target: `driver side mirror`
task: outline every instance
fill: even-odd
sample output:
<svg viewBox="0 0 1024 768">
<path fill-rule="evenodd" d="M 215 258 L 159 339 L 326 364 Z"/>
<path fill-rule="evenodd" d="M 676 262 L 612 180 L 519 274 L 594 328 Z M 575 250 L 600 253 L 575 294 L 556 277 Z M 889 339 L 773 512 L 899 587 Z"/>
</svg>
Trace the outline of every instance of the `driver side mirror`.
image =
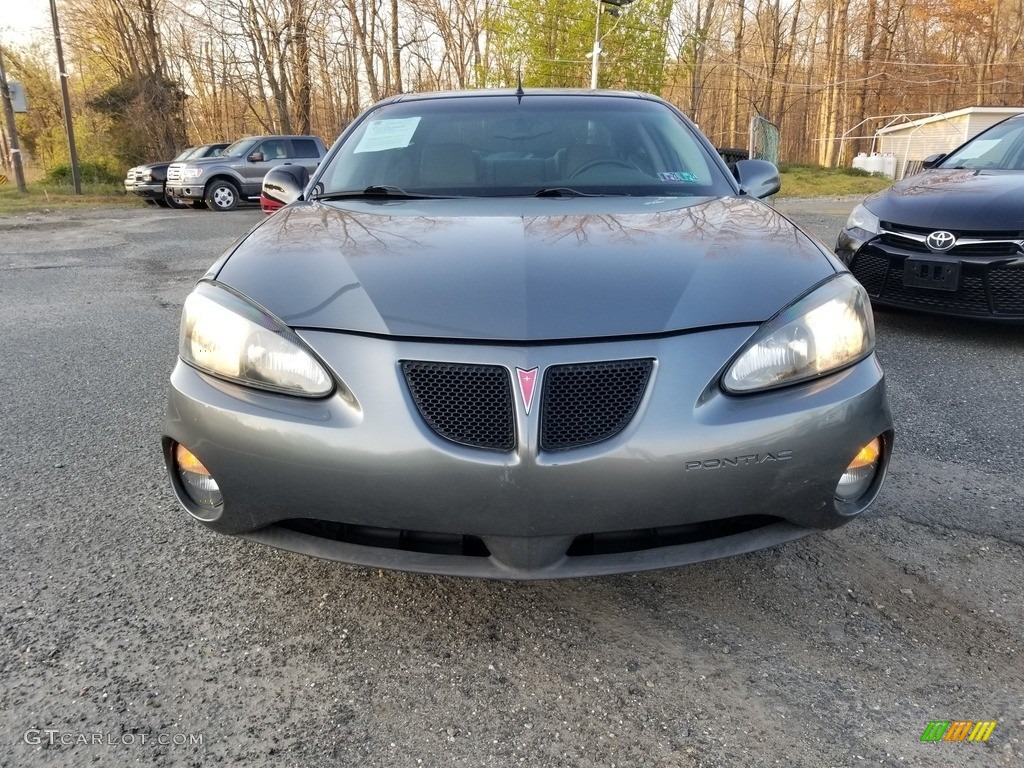
<svg viewBox="0 0 1024 768">
<path fill-rule="evenodd" d="M 262 152 L 257 151 L 250 154 L 247 158 L 249 162 L 264 162 L 265 158 Z"/>
<path fill-rule="evenodd" d="M 926 157 L 922 162 L 922 168 L 929 169 L 938 165 L 946 156 L 944 153 L 938 153 Z"/>
<path fill-rule="evenodd" d="M 741 159 L 735 163 L 735 175 L 739 183 L 742 193 L 758 199 L 763 199 L 778 192 L 781 187 L 781 180 L 778 170 L 775 165 L 765 160 L 753 159 Z"/>
</svg>

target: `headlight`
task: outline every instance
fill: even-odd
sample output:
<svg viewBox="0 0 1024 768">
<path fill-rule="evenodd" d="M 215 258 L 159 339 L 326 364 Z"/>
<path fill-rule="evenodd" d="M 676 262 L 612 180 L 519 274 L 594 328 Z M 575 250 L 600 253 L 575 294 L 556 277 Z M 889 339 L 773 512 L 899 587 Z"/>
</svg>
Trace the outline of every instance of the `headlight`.
<svg viewBox="0 0 1024 768">
<path fill-rule="evenodd" d="M 842 273 L 795 303 L 762 326 L 728 368 L 723 379 L 723 386 L 728 392 L 743 393 L 774 388 L 812 379 L 855 363 L 871 353 L 875 343 L 873 319 L 868 298 L 862 286 L 848 273 Z"/>
<path fill-rule="evenodd" d="M 188 179 L 198 178 L 204 173 L 205 169 L 203 168 L 185 168 L 183 172 L 183 178 Z"/>
<path fill-rule="evenodd" d="M 873 236 L 879 234 L 880 230 L 880 222 L 878 217 L 872 213 L 862 204 L 858 204 L 850 214 L 846 223 L 846 230 L 856 229 Z"/>
<path fill-rule="evenodd" d="M 180 329 L 179 353 L 183 361 L 205 372 L 249 386 L 306 397 L 321 397 L 330 394 L 334 387 L 332 379 L 294 333 L 272 315 L 226 290 L 209 283 L 201 283 L 185 301 Z"/>
<path fill-rule="evenodd" d="M 148 171 L 142 171 L 137 173 L 136 179 L 140 181 L 147 181 L 152 179 L 152 172 L 147 170 Z"/>
</svg>

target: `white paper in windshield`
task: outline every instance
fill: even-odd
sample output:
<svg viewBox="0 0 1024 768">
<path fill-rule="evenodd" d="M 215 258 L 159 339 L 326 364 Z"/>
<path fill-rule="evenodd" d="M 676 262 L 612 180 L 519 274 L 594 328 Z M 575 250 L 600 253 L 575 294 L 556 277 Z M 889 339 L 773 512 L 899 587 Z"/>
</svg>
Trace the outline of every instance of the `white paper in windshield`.
<svg viewBox="0 0 1024 768">
<path fill-rule="evenodd" d="M 409 117 L 411 118 L 377 120 L 368 125 L 356 148 L 353 153 L 375 152 L 408 147 L 421 117 Z"/>
</svg>

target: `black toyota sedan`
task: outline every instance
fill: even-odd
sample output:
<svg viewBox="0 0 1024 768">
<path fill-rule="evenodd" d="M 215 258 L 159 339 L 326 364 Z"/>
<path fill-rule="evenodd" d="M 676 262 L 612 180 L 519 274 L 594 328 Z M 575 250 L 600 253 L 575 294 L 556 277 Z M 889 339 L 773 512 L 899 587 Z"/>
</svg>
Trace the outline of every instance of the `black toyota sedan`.
<svg viewBox="0 0 1024 768">
<path fill-rule="evenodd" d="M 1018 115 L 998 123 L 948 154 L 927 158 L 924 171 L 866 199 L 854 209 L 838 239 L 836 251 L 867 291 L 874 304 L 915 309 L 942 314 L 1018 322 L 1024 321 L 1024 115 Z"/>
<path fill-rule="evenodd" d="M 605 574 L 696 562 L 775 545 L 853 520 L 875 499 L 886 471 L 894 435 L 867 294 L 828 248 L 760 200 L 780 188 L 776 167 L 761 160 L 739 160 L 734 175 L 694 125 L 670 103 L 636 93 L 503 90 L 397 96 L 374 106 L 347 129 L 310 179 L 300 165 L 282 165 L 268 173 L 263 191 L 285 205 L 226 252 L 185 300 L 162 445 L 170 483 L 185 512 L 212 529 L 294 551 L 362 565 L 468 576 L 527 579 Z"/>
</svg>

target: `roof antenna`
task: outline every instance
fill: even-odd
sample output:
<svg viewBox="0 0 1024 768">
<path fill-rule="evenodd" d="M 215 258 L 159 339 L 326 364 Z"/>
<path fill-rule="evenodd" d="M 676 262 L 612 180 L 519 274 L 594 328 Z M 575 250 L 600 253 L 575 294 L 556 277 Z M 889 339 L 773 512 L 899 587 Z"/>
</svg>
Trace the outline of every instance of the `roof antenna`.
<svg viewBox="0 0 1024 768">
<path fill-rule="evenodd" d="M 521 103 L 522 98 L 525 94 L 522 83 L 522 70 L 520 65 L 517 74 L 517 88 L 515 94 L 517 97 L 517 101 Z"/>
</svg>

